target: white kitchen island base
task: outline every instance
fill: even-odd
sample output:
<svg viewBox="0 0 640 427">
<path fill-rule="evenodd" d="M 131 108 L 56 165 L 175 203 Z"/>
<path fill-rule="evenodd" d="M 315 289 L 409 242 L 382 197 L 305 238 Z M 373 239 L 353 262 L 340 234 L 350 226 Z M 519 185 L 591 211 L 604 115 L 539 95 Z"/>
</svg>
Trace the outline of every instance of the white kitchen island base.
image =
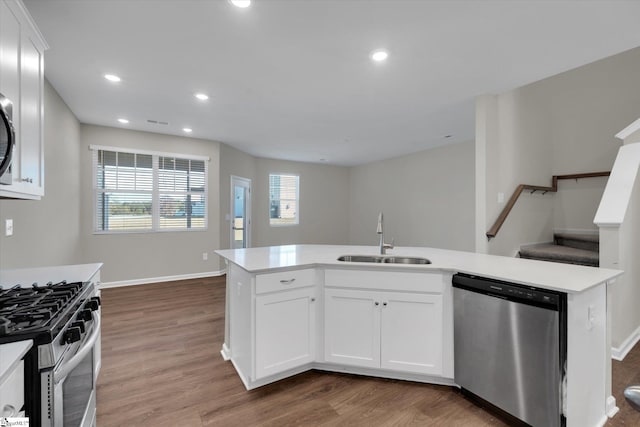
<svg viewBox="0 0 640 427">
<path fill-rule="evenodd" d="M 217 251 L 228 262 L 225 341 L 221 353 L 226 360 L 230 359 L 246 388 L 251 389 L 312 369 L 455 386 L 453 366 L 453 324 L 451 278 L 454 273 L 461 272 L 567 293 L 567 355 L 561 407 L 568 426 L 602 426 L 617 410 L 611 390 L 610 336 L 607 332 L 607 287 L 621 272 L 619 271 L 425 248 L 396 248 L 394 255 L 420 256 L 431 259 L 431 265 L 403 265 L 339 262 L 337 257 L 347 254 L 374 254 L 377 248 L 313 245 L 290 246 Z"/>
</svg>

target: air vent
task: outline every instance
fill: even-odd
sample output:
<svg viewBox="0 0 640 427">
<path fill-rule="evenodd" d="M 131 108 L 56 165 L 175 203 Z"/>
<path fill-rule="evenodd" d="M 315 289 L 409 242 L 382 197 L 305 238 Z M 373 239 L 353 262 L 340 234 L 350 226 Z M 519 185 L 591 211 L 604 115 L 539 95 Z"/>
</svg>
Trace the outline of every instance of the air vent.
<svg viewBox="0 0 640 427">
<path fill-rule="evenodd" d="M 168 125 L 169 123 L 165 121 L 159 121 L 155 120 L 147 119 L 147 122 L 153 124 L 164 125 Z"/>
</svg>

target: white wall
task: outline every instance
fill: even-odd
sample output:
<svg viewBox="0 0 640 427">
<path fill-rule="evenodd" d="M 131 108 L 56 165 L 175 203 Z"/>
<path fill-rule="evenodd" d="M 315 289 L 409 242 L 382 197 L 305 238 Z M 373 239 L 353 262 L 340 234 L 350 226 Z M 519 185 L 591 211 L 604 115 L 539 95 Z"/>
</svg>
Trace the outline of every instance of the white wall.
<svg viewBox="0 0 640 427">
<path fill-rule="evenodd" d="M 4 231 L 0 234 L 0 269 L 70 264 L 77 262 L 80 252 L 78 246 L 80 230 L 79 223 L 80 185 L 79 156 L 80 125 L 77 119 L 49 83 L 45 79 L 44 94 L 45 126 L 44 125 L 45 195 L 40 201 L 12 200 L 0 200 L 0 223 L 4 224 L 4 219 L 11 218 L 14 222 L 14 236 L 4 237 Z"/>
<path fill-rule="evenodd" d="M 105 282 L 113 282 L 212 272 L 219 271 L 218 257 L 213 256 L 212 251 L 220 247 L 219 174 L 219 143 L 206 140 L 134 131 L 123 129 L 89 125 L 81 125 L 80 159 L 81 181 L 81 221 L 80 245 L 82 251 L 81 262 L 104 262 L 101 279 Z M 92 161 L 90 145 L 110 146 L 122 148 L 151 150 L 189 155 L 209 156 L 208 199 L 208 230 L 150 233 L 104 234 L 93 234 L 93 218 Z M 202 257 L 204 251 L 210 255 L 205 262 Z M 51 162 L 46 168 L 52 168 Z"/>
<path fill-rule="evenodd" d="M 350 192 L 349 244 L 378 245 L 376 230 L 378 212 L 383 211 L 385 220 L 385 241 L 390 242 L 393 237 L 397 246 L 424 246 L 463 250 L 474 250 L 474 146 L 471 141 L 436 148 L 405 156 L 351 168 Z"/>
<path fill-rule="evenodd" d="M 550 185 L 552 175 L 605 171 L 610 170 L 620 143 L 613 138 L 616 133 L 637 118 L 640 107 L 640 90 L 636 80 L 640 70 L 640 47 L 496 96 L 494 101 L 481 100 L 479 106 L 493 110 L 478 117 L 483 123 L 476 123 L 477 144 L 486 143 L 486 147 L 479 147 L 479 160 L 486 168 L 478 168 L 478 182 L 484 181 L 486 193 L 478 207 L 486 216 L 476 229 L 476 241 L 480 240 L 496 219 L 505 204 L 497 202 L 498 192 L 504 193 L 506 202 L 518 184 Z M 550 241 L 554 230 L 596 231 L 593 220 L 607 178 L 590 178 L 576 182 L 560 181 L 558 193 L 544 195 L 523 193 L 495 239 L 486 244 L 486 252 L 513 256 L 521 244 Z M 495 130 L 487 139 L 487 128 Z"/>
</svg>

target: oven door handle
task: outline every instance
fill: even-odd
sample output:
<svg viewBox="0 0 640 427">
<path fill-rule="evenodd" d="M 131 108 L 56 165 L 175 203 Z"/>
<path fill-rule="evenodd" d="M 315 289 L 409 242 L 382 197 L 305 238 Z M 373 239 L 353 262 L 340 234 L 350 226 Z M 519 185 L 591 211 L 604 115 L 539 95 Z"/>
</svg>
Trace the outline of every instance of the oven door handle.
<svg viewBox="0 0 640 427">
<path fill-rule="evenodd" d="M 92 350 L 100 334 L 101 324 L 100 316 L 97 312 L 92 312 L 93 324 L 93 330 L 91 335 L 87 339 L 83 345 L 70 360 L 60 367 L 60 369 L 54 371 L 54 384 L 58 384 L 68 376 L 70 372 L 74 370 L 82 361 L 87 354 Z"/>
</svg>

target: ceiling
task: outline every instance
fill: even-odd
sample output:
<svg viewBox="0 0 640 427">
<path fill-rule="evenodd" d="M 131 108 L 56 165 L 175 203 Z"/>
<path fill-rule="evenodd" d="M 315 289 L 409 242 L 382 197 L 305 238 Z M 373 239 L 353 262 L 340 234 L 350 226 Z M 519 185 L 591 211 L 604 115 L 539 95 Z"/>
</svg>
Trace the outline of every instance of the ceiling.
<svg viewBox="0 0 640 427">
<path fill-rule="evenodd" d="M 192 137 L 219 141 L 256 156 L 341 165 L 356 165 L 474 138 L 474 98 L 481 94 L 496 93 L 527 84 L 640 45 L 640 1 L 501 1 L 467 0 L 454 1 L 350 0 L 254 0 L 251 8 L 239 9 L 224 0 L 23 0 L 51 48 L 45 54 L 45 75 L 81 122 L 184 136 L 183 127 L 193 128 Z M 374 63 L 368 55 L 376 48 L 384 48 L 390 53 L 385 63 Z M 105 73 L 118 74 L 123 80 L 116 84 L 103 79 Z M 207 93 L 211 98 L 203 103 L 192 96 L 197 92 Z M 116 121 L 123 117 L 131 121 L 125 126 Z M 169 124 L 150 124 L 147 119 Z"/>
</svg>

